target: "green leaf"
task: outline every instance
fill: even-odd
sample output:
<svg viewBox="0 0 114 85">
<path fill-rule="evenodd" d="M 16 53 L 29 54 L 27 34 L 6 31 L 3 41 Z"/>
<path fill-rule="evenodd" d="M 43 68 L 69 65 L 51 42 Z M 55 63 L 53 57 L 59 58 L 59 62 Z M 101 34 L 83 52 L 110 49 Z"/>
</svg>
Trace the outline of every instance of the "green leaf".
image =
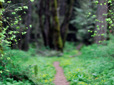
<svg viewBox="0 0 114 85">
<path fill-rule="evenodd" d="M 28 9 L 28 6 L 23 6 L 24 9 Z"/>
<path fill-rule="evenodd" d="M 29 0 L 32 2 L 34 2 L 34 0 Z"/>
<path fill-rule="evenodd" d="M 4 3 L 5 1 L 4 0 L 0 0 L 0 2 Z"/>
</svg>

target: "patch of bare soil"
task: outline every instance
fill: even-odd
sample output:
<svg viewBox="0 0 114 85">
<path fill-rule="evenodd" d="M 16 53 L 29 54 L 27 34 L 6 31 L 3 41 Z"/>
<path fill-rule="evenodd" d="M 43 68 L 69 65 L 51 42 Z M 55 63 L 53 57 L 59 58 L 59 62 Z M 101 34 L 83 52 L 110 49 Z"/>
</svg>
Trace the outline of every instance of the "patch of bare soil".
<svg viewBox="0 0 114 85">
<path fill-rule="evenodd" d="M 56 85 L 69 85 L 69 82 L 67 82 L 66 78 L 65 78 L 63 69 L 58 65 L 61 63 L 57 62 L 54 62 L 54 66 L 56 70 L 56 73 L 54 83 Z"/>
</svg>

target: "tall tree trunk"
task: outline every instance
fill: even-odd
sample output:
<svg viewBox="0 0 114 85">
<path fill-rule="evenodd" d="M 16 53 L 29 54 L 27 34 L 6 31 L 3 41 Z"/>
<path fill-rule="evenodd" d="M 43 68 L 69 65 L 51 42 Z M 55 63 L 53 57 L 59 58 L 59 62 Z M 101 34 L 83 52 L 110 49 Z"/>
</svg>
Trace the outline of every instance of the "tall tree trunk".
<svg viewBox="0 0 114 85">
<path fill-rule="evenodd" d="M 67 2 L 66 6 L 66 10 L 67 8 L 65 15 L 64 20 L 61 26 L 61 34 L 63 42 L 63 47 L 65 45 L 65 41 L 66 41 L 67 34 L 69 23 L 71 17 L 73 6 L 74 0 L 67 0 L 66 4 Z"/>
<path fill-rule="evenodd" d="M 50 0 L 46 0 L 46 12 L 45 10 L 46 14 L 45 13 L 46 20 L 46 24 L 45 24 L 47 28 L 46 29 L 48 32 L 48 36 L 47 34 L 48 38 L 48 43 L 50 48 L 53 49 L 54 49 L 53 35 L 55 35 L 53 33 L 54 31 L 52 27 L 51 18 L 51 5 Z"/>
<path fill-rule="evenodd" d="M 59 9 L 60 15 L 60 16 L 64 16 L 65 14 L 65 12 L 66 0 L 59 0 L 60 5 L 58 6 L 60 6 L 59 8 L 60 10 Z"/>
<path fill-rule="evenodd" d="M 26 21 L 26 25 L 28 28 L 26 32 L 27 32 L 24 37 L 24 42 L 23 43 L 22 50 L 28 51 L 29 47 L 30 35 L 30 31 L 31 27 L 30 26 L 31 22 L 31 18 L 32 6 L 31 1 L 29 1 L 28 6 L 28 11 Z"/>
<path fill-rule="evenodd" d="M 39 3 L 39 8 L 40 6 L 39 10 L 38 15 L 39 13 L 39 18 L 40 26 L 44 41 L 45 46 L 49 46 L 51 48 L 55 49 L 59 51 L 63 51 L 63 46 L 64 44 L 62 43 L 65 43 L 67 32 L 70 19 L 72 11 L 73 4 L 74 0 L 67 0 L 67 2 L 65 2 L 65 0 L 62 2 L 64 3 L 68 3 L 64 5 L 66 5 L 66 10 L 67 8 L 65 15 L 62 25 L 60 27 L 59 13 L 60 15 L 59 6 L 60 8 L 62 7 L 60 1 L 61 0 L 40 0 Z"/>
<path fill-rule="evenodd" d="M 107 28 L 107 22 L 106 21 L 107 15 L 106 15 L 108 11 L 108 6 L 107 2 L 109 1 L 106 0 L 99 0 L 98 6 L 97 9 L 97 16 L 96 29 L 95 30 L 97 31 L 97 35 L 95 36 L 94 40 L 95 38 L 94 42 L 95 40 L 95 43 L 100 44 L 102 40 L 103 41 L 106 40 Z"/>
<path fill-rule="evenodd" d="M 47 48 L 48 44 L 46 38 L 45 30 L 44 25 L 44 15 L 45 11 L 44 13 L 45 9 L 44 11 L 45 6 L 44 8 L 45 3 L 44 5 L 45 1 L 46 0 L 39 0 L 39 7 L 38 5 L 39 9 L 38 8 L 39 21 L 41 30 L 44 43 L 44 44 Z"/>
<path fill-rule="evenodd" d="M 53 40 L 54 38 L 54 43 L 55 49 L 59 51 L 63 51 L 63 46 L 62 39 L 60 33 L 60 25 L 58 15 L 57 11 L 58 13 L 57 8 L 57 0 L 51 0 L 51 3 L 52 7 L 51 5 L 52 9 L 52 14 L 53 26 L 52 27 L 54 31 L 54 35 Z"/>
<path fill-rule="evenodd" d="M 44 28 L 46 39 L 47 46 L 50 46 L 49 38 L 49 34 L 50 24 L 50 0 L 45 0 L 45 15 Z"/>
</svg>

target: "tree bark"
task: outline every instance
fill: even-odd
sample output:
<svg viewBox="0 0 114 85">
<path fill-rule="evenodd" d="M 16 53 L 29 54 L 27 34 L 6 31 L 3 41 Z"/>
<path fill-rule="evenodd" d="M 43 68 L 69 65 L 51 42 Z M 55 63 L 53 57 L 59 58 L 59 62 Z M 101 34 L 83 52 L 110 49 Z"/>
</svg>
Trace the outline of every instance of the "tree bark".
<svg viewBox="0 0 114 85">
<path fill-rule="evenodd" d="M 52 27 L 54 31 L 54 37 L 53 40 L 54 38 L 54 43 L 55 49 L 59 51 L 63 51 L 63 46 L 62 39 L 60 33 L 60 25 L 58 16 L 57 5 L 57 0 L 51 0 L 51 3 L 52 7 L 51 5 L 52 9 L 52 17 L 53 23 L 53 27 Z"/>
<path fill-rule="evenodd" d="M 45 46 L 47 46 L 51 48 L 51 49 L 55 49 L 59 51 L 63 51 L 63 46 L 65 42 L 68 28 L 69 23 L 72 11 L 73 4 L 74 0 L 67 0 L 67 2 L 65 2 L 65 0 L 62 2 L 64 3 L 68 3 L 63 5 L 66 5 L 66 10 L 67 8 L 65 15 L 62 25 L 60 27 L 60 19 L 59 21 L 60 15 L 59 17 L 60 12 L 59 8 L 61 8 L 62 7 L 60 1 L 61 0 L 40 0 L 39 3 L 39 13 L 38 11 L 40 26 L 44 41 Z M 62 15 L 64 13 L 63 11 Z"/>
<path fill-rule="evenodd" d="M 22 46 L 22 50 L 28 51 L 29 47 L 30 35 L 31 26 L 30 28 L 31 21 L 31 17 L 32 7 L 31 1 L 29 0 L 28 5 L 28 11 L 26 21 L 26 25 L 28 28 L 26 32 L 27 32 L 24 36 L 24 41 Z"/>
<path fill-rule="evenodd" d="M 63 47 L 65 45 L 65 41 L 66 41 L 67 34 L 69 23 L 71 17 L 73 6 L 74 0 L 67 0 L 66 8 L 67 10 L 66 11 L 64 20 L 61 26 L 61 34 L 63 42 Z"/>
<path fill-rule="evenodd" d="M 47 46 L 50 47 L 51 47 L 50 44 L 49 36 L 50 24 L 51 26 L 50 21 L 50 0 L 45 0 L 45 16 L 44 29 L 46 37 Z"/>
<path fill-rule="evenodd" d="M 40 27 L 43 39 L 44 43 L 44 44 L 47 48 L 48 44 L 46 38 L 45 30 L 44 23 L 44 16 L 45 18 L 44 13 L 45 13 L 44 10 L 45 12 L 44 8 L 45 9 L 44 5 L 45 1 L 43 0 L 39 0 L 39 7 L 38 11 L 39 19 Z"/>
<path fill-rule="evenodd" d="M 53 34 L 54 31 L 52 27 L 53 25 L 52 24 L 52 20 L 51 22 L 52 17 L 50 16 L 52 16 L 51 11 L 52 13 L 51 6 L 51 2 L 50 1 L 52 0 L 47 0 L 49 1 L 46 0 L 46 15 L 45 14 L 47 21 L 46 19 L 47 23 L 46 25 L 48 32 L 48 43 L 50 48 L 53 49 L 54 49 L 54 42 L 53 38 L 54 40 L 53 36 L 54 38 L 54 32 Z"/>
<path fill-rule="evenodd" d="M 108 11 L 108 5 L 107 0 L 99 0 L 98 6 L 97 9 L 97 18 L 96 27 L 95 31 L 97 32 L 95 37 L 94 40 L 95 43 L 100 44 L 102 40 L 103 41 L 106 40 L 107 28 L 107 22 L 106 21 L 107 15 L 106 15 Z M 106 3 L 106 4 L 105 5 L 105 3 Z"/>
</svg>

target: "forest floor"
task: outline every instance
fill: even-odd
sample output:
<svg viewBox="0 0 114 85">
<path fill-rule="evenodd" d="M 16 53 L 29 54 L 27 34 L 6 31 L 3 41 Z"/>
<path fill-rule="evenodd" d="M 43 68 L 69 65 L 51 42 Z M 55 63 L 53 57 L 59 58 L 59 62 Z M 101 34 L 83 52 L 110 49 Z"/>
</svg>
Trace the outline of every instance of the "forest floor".
<svg viewBox="0 0 114 85">
<path fill-rule="evenodd" d="M 8 84 L 3 84 L 5 83 L 0 81 L 0 85 L 35 85 L 30 83 L 30 81 L 34 82 L 37 85 L 114 85 L 114 43 L 114 38 L 113 41 L 109 41 L 106 46 L 99 45 L 99 46 L 95 44 L 90 46 L 84 46 L 81 50 L 80 52 L 76 50 L 75 46 L 71 45 L 72 44 L 67 44 L 67 48 L 65 48 L 65 50 L 62 56 L 60 57 L 57 56 L 59 55 L 53 55 L 52 56 L 51 51 L 45 49 L 41 52 L 44 52 L 48 54 L 48 56 L 42 55 L 39 53 L 36 54 L 36 49 L 32 48 L 27 52 L 22 51 L 18 50 L 10 50 L 8 49 L 5 51 L 6 53 L 5 57 L 6 56 L 10 57 L 11 61 L 9 62 L 8 63 L 6 67 L 9 71 L 7 73 L 9 72 L 16 76 L 20 78 L 20 75 L 24 75 L 28 77 L 27 81 L 26 79 L 22 81 L 17 81 L 10 79 L 6 80 Z M 80 53 L 81 51 L 81 55 L 79 55 Z"/>
</svg>

